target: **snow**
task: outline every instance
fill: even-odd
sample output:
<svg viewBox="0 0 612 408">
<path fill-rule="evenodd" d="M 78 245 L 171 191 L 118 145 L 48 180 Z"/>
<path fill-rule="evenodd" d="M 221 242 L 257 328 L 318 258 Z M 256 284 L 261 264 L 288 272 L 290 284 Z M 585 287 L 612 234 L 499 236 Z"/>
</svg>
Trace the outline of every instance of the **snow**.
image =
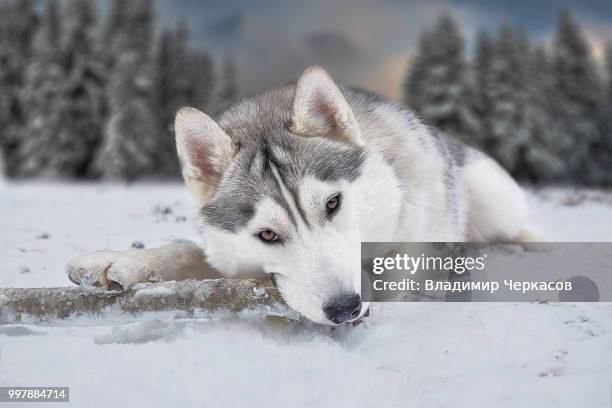
<svg viewBox="0 0 612 408">
<path fill-rule="evenodd" d="M 612 304 L 514 304 L 510 303 L 456 304 L 432 303 L 392 304 L 376 304 L 369 318 L 359 326 L 334 330 L 306 325 L 288 325 L 251 315 L 218 317 L 167 312 L 146 314 L 140 317 L 89 318 L 33 324 L 0 325 L 0 385 L 42 385 L 71 386 L 70 406 L 104 407 L 113 406 L 181 407 L 222 406 L 404 407 L 408 406 L 585 407 L 610 407 L 612 382 Z M 107 185 L 15 184 L 0 181 L 0 252 L 3 256 L 0 287 L 70 286 L 63 270 L 66 261 L 80 252 L 104 248 L 123 249 L 140 240 L 149 248 L 179 238 L 198 239 L 191 220 L 195 209 L 181 184 Z M 550 189 L 529 192 L 535 220 L 549 241 L 612 241 L 612 193 Z"/>
</svg>

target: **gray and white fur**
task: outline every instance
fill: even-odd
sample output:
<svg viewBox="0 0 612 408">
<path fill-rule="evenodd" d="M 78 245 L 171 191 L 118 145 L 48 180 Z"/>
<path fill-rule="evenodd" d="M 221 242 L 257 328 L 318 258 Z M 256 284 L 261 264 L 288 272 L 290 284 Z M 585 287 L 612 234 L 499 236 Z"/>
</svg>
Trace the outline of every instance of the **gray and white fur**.
<svg viewBox="0 0 612 408">
<path fill-rule="evenodd" d="M 200 229 L 204 245 L 181 241 L 151 250 L 103 251 L 82 255 L 71 261 L 67 270 L 74 282 L 93 281 L 105 286 L 116 284 L 125 287 L 153 278 L 172 279 L 219 277 L 252 277 L 272 274 L 286 302 L 307 318 L 323 324 L 340 324 L 360 319 L 369 306 L 360 302 L 360 241 L 523 241 L 538 240 L 528 226 L 528 211 L 523 191 L 499 165 L 484 154 L 424 124 L 405 106 L 364 90 L 336 84 L 321 67 L 310 67 L 297 81 L 242 99 L 221 115 L 218 122 L 194 108 L 182 108 L 176 116 L 177 148 L 186 185 L 200 208 Z"/>
</svg>

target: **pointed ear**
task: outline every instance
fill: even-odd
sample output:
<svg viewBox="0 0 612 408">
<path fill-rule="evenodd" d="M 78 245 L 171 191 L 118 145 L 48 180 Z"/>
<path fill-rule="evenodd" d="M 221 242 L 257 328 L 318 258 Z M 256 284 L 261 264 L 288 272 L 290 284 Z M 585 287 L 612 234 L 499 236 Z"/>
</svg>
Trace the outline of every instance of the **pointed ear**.
<svg viewBox="0 0 612 408">
<path fill-rule="evenodd" d="M 219 126 L 215 121 L 202 112 L 194 108 L 184 107 L 179 110 L 175 119 L 175 131 L 177 150 L 181 164 L 182 172 L 187 188 L 201 207 L 208 202 L 216 190 L 224 172 L 228 167 L 234 155 L 234 147 L 231 139 Z"/>
<path fill-rule="evenodd" d="M 305 70 L 297 84 L 293 103 L 292 124 L 292 132 L 305 136 L 329 137 L 347 143 L 358 145 L 363 145 L 360 130 L 352 111 L 341 92 L 329 75 L 322 67 L 313 66 Z"/>
</svg>

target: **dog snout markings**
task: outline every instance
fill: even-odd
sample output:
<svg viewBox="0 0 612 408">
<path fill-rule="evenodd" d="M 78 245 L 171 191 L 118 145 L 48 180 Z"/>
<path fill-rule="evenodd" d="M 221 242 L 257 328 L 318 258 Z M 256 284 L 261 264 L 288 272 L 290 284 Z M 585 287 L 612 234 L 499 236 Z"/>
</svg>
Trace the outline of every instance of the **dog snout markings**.
<svg viewBox="0 0 612 408">
<path fill-rule="evenodd" d="M 357 318 L 361 311 L 362 305 L 360 296 L 356 294 L 352 294 L 348 295 L 344 295 L 334 299 L 323 308 L 326 318 L 336 324 L 341 324 Z"/>
</svg>

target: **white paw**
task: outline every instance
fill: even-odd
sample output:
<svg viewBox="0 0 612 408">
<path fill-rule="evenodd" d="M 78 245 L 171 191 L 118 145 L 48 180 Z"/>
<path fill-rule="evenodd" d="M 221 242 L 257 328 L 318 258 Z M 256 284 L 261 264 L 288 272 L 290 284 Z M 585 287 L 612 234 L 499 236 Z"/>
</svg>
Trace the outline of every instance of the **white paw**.
<svg viewBox="0 0 612 408">
<path fill-rule="evenodd" d="M 113 290 L 124 290 L 139 282 L 146 281 L 146 269 L 141 262 L 142 260 L 128 254 L 116 251 L 104 250 L 79 255 L 71 260 L 67 265 L 67 271 L 69 279 L 78 285 L 90 287 L 100 287 Z"/>
</svg>

